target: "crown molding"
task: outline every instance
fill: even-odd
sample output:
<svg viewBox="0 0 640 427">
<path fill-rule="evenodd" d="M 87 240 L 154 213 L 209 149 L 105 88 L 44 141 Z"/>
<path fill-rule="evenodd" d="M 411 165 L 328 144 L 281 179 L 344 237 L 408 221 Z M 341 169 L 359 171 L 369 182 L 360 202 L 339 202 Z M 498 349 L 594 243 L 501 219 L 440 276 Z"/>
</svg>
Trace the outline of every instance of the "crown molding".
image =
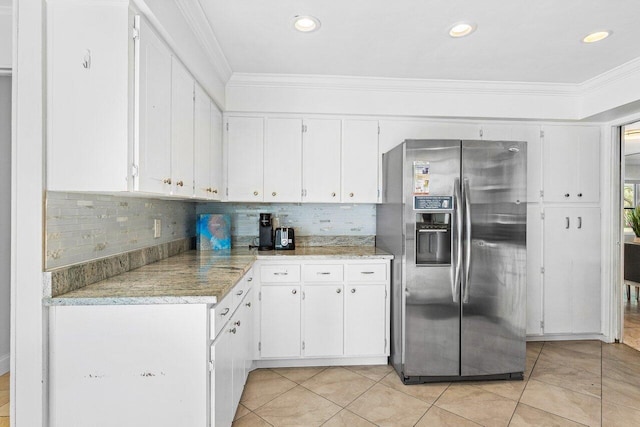
<svg viewBox="0 0 640 427">
<path fill-rule="evenodd" d="M 198 41 L 210 57 L 212 64 L 216 69 L 218 75 L 222 78 L 224 83 L 228 81 L 232 75 L 232 70 L 222 49 L 218 42 L 212 27 L 205 13 L 199 0 L 175 0 L 176 5 L 191 28 Z"/>
<path fill-rule="evenodd" d="M 601 89 L 620 80 L 636 75 L 640 78 L 640 57 L 639 57 L 607 71 L 584 82 L 578 85 L 581 93 L 584 94 Z"/>
<path fill-rule="evenodd" d="M 363 77 L 281 74 L 233 73 L 226 87 L 260 87 L 322 89 L 360 91 L 429 93 L 452 94 L 465 93 L 507 95 L 564 96 L 578 96 L 579 88 L 576 84 L 484 81 L 450 80 Z"/>
</svg>

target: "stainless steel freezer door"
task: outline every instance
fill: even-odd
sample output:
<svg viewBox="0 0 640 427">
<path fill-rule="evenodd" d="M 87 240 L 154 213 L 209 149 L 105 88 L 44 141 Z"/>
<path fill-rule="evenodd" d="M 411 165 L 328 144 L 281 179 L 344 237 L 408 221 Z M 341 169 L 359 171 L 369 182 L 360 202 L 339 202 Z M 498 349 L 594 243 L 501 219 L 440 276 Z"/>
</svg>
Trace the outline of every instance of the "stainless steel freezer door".
<svg viewBox="0 0 640 427">
<path fill-rule="evenodd" d="M 405 263 L 404 346 L 404 367 L 403 372 L 405 376 L 450 376 L 459 375 L 460 312 L 459 299 L 453 295 L 453 265 L 425 266 L 416 266 L 416 232 L 415 228 L 417 211 L 413 210 L 414 178 L 413 166 L 415 161 L 428 162 L 430 178 L 429 187 L 429 195 L 440 196 L 453 196 L 455 182 L 459 183 L 460 163 L 460 141 L 431 141 L 409 140 L 406 144 L 404 179 Z M 457 227 L 455 222 L 451 228 Z M 451 217 L 456 218 L 452 211 Z"/>
<path fill-rule="evenodd" d="M 461 343 L 461 375 L 466 376 L 522 372 L 525 368 L 526 266 L 526 142 L 462 141 L 462 152 L 463 199 L 465 199 L 465 228 L 465 254 L 470 254 L 463 264 Z"/>
</svg>

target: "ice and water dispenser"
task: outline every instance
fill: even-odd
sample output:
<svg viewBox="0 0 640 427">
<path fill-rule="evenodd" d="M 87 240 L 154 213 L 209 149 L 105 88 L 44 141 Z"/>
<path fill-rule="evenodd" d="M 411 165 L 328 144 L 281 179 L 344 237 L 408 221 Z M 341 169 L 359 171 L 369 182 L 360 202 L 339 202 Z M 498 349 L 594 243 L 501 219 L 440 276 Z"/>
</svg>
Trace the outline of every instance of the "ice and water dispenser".
<svg viewBox="0 0 640 427">
<path fill-rule="evenodd" d="M 451 265 L 451 213 L 422 213 L 416 213 L 416 264 L 421 265 Z"/>
</svg>

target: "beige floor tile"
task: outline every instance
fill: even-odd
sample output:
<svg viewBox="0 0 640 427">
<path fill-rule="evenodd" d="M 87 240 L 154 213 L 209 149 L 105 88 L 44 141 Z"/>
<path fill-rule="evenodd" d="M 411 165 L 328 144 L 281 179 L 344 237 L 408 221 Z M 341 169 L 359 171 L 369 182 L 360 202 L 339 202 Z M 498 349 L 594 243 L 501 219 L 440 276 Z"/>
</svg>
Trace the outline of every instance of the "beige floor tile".
<svg viewBox="0 0 640 427">
<path fill-rule="evenodd" d="M 0 417 L 0 427 L 10 427 L 10 419 L 7 417 Z"/>
<path fill-rule="evenodd" d="M 393 367 L 389 365 L 359 365 L 357 366 L 345 366 L 345 368 L 364 376 L 374 381 L 379 381 L 386 376 L 389 372 L 393 371 Z"/>
<path fill-rule="evenodd" d="M 375 425 L 346 409 L 343 409 L 324 424 L 323 423 L 323 427 L 375 427 Z"/>
<path fill-rule="evenodd" d="M 602 342 L 597 340 L 585 340 L 581 341 L 556 341 L 546 342 L 544 346 L 543 351 L 549 349 L 557 348 L 561 348 L 569 350 L 592 355 L 600 357 L 601 354 Z"/>
<path fill-rule="evenodd" d="M 416 427 L 477 427 L 479 424 L 442 409 L 435 406 L 432 406 L 416 425 Z"/>
<path fill-rule="evenodd" d="M 234 421 L 242 417 L 252 411 L 250 411 L 250 410 L 243 405 L 241 404 L 239 404 L 234 417 Z"/>
<path fill-rule="evenodd" d="M 640 426 L 640 410 L 633 409 L 625 406 L 617 405 L 612 403 L 604 402 L 602 406 L 602 425 L 608 427 L 615 427 Z"/>
<path fill-rule="evenodd" d="M 597 397 L 601 397 L 601 367 L 602 363 L 598 357 L 597 363 L 597 371 L 591 362 L 583 364 L 577 361 L 570 359 L 566 359 L 558 360 L 556 357 L 550 358 L 541 355 L 536 364 L 530 378 L 550 384 Z"/>
<path fill-rule="evenodd" d="M 601 356 L 578 351 L 569 347 L 555 346 L 545 346 L 540 355 L 536 364 L 536 368 L 540 364 L 562 365 L 574 367 L 595 374 L 600 374 L 601 370 Z"/>
<path fill-rule="evenodd" d="M 630 347 L 623 344 L 607 344 L 603 346 L 602 351 L 602 355 L 603 359 L 613 359 L 622 361 L 628 363 L 640 364 L 640 351 L 634 349 Z"/>
<path fill-rule="evenodd" d="M 536 408 L 520 403 L 517 407 L 515 412 L 509 425 L 511 427 L 575 427 L 584 426 L 584 425 Z"/>
<path fill-rule="evenodd" d="M 496 381 L 474 382 L 474 385 L 486 391 L 491 392 L 506 398 L 517 401 L 519 400 L 526 385 L 527 381 L 525 380 L 499 380 L 501 381 Z"/>
<path fill-rule="evenodd" d="M 9 417 L 9 410 L 10 404 L 8 403 L 5 404 L 0 406 L 0 417 Z"/>
<path fill-rule="evenodd" d="M 412 426 L 420 419 L 430 406 L 429 404 L 425 402 L 393 389 L 382 384 L 378 383 L 353 402 L 347 409 L 375 424 L 382 426 L 391 426 L 395 427 Z"/>
<path fill-rule="evenodd" d="M 276 427 L 281 426 L 319 426 L 339 412 L 341 408 L 333 403 L 308 390 L 301 386 L 298 386 L 293 389 L 283 394 L 255 411 L 256 414 Z"/>
<path fill-rule="evenodd" d="M 595 397 L 580 393 L 564 388 L 545 383 L 532 379 L 528 383 L 522 396 L 520 402 L 553 414 L 578 422 L 592 426 L 596 426 L 600 425 L 601 413 L 601 400 Z"/>
<path fill-rule="evenodd" d="M 251 372 L 248 379 L 240 402 L 250 410 L 254 410 L 270 401 L 296 386 L 295 383 L 268 369 L 261 369 Z"/>
<path fill-rule="evenodd" d="M 417 384 L 413 385 L 404 385 L 395 371 L 388 374 L 382 379 L 381 383 L 396 390 L 412 396 L 431 404 L 436 401 L 441 394 L 446 390 L 450 383 Z"/>
<path fill-rule="evenodd" d="M 0 390 L 9 390 L 10 379 L 10 375 L 11 374 L 7 373 L 1 376 L 0 377 Z"/>
<path fill-rule="evenodd" d="M 273 371 L 285 377 L 290 380 L 295 382 L 299 384 L 318 374 L 326 369 L 326 367 L 300 367 L 298 368 L 272 368 L 272 372 Z"/>
<path fill-rule="evenodd" d="M 533 341 L 531 342 L 527 342 L 526 344 L 526 348 L 527 356 L 537 356 L 543 348 L 544 342 L 540 341 Z"/>
<path fill-rule="evenodd" d="M 602 400 L 607 403 L 613 403 L 625 406 L 631 408 L 638 408 L 638 402 L 640 402 L 640 383 L 636 382 L 629 382 L 617 379 L 613 379 L 605 376 L 602 381 Z"/>
<path fill-rule="evenodd" d="M 255 414 L 251 412 L 238 419 L 233 422 L 232 427 L 269 427 L 273 426 Z"/>
<path fill-rule="evenodd" d="M 325 370 L 301 384 L 304 387 L 322 396 L 343 407 L 345 407 L 363 393 L 375 384 L 375 381 L 341 367 L 333 367 Z"/>
<path fill-rule="evenodd" d="M 486 391 L 476 386 L 467 384 L 452 384 L 435 403 L 436 406 L 443 409 L 486 426 L 507 426 L 516 406 L 517 402 L 494 393 Z"/>
</svg>

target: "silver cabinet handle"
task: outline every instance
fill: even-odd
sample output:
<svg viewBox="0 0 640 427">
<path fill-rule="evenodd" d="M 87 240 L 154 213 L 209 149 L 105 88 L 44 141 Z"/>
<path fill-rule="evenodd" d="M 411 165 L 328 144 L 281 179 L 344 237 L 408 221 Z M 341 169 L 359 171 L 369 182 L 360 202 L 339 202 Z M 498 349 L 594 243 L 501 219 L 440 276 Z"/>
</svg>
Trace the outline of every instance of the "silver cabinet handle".
<svg viewBox="0 0 640 427">
<path fill-rule="evenodd" d="M 241 324 L 241 320 L 240 322 L 239 320 L 234 323 L 234 324 L 239 327 Z"/>
<path fill-rule="evenodd" d="M 355 287 L 354 289 L 353 287 L 351 290 L 351 293 L 355 293 L 356 291 Z"/>
<path fill-rule="evenodd" d="M 284 276 L 288 275 L 288 272 L 275 272 L 272 274 L 277 275 L 286 275 Z"/>
<path fill-rule="evenodd" d="M 235 327 L 231 329 L 230 328 L 229 332 L 235 334 L 236 334 L 236 329 Z"/>
<path fill-rule="evenodd" d="M 339 287 L 337 290 L 336 288 L 336 293 L 340 294 L 341 293 L 341 289 Z"/>
<path fill-rule="evenodd" d="M 332 273 L 328 272 L 317 272 L 317 275 L 329 275 Z"/>
<path fill-rule="evenodd" d="M 225 308 L 223 312 L 220 313 L 221 316 L 224 316 L 228 314 L 230 310 L 229 308 Z"/>
<path fill-rule="evenodd" d="M 295 289 L 294 289 L 292 290 L 292 294 L 295 294 L 293 295 L 297 294 L 297 290 Z"/>
<path fill-rule="evenodd" d="M 570 227 L 570 218 L 568 217 L 566 217 L 566 227 L 564 228 L 569 229 Z"/>
<path fill-rule="evenodd" d="M 370 275 L 370 274 L 374 274 L 374 272 L 372 271 L 362 271 L 361 274 Z"/>
<path fill-rule="evenodd" d="M 244 290 L 239 290 L 236 294 L 237 296 L 241 296 L 244 292 Z"/>
<path fill-rule="evenodd" d="M 581 229 L 582 227 L 582 217 L 578 217 L 578 227 L 576 228 Z"/>
</svg>

